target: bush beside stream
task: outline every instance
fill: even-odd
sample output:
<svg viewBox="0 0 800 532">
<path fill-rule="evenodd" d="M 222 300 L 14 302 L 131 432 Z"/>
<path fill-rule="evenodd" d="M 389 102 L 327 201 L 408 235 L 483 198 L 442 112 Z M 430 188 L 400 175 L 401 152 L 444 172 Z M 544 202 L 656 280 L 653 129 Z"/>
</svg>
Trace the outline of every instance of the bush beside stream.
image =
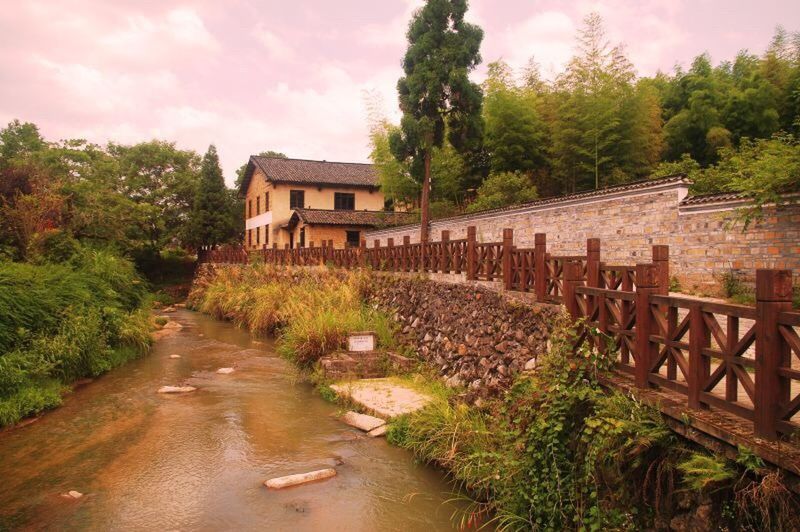
<svg viewBox="0 0 800 532">
<path fill-rule="evenodd" d="M 12 424 L 23 418 L 59 404 L 67 385 L 80 378 L 96 376 L 146 352 L 150 344 L 151 324 L 146 285 L 139 277 L 132 263 L 109 252 L 84 249 L 60 264 L 43 262 L 39 264 L 0 262 L 0 385 L 0 426 Z"/>
</svg>

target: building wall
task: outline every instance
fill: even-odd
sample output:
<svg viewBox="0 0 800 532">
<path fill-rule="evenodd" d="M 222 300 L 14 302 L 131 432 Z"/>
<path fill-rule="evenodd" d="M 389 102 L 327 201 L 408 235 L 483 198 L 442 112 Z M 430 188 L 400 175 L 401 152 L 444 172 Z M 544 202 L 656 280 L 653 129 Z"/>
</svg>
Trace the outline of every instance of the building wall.
<svg viewBox="0 0 800 532">
<path fill-rule="evenodd" d="M 253 231 L 251 248 L 260 247 L 255 245 L 255 230 L 259 231 L 261 246 L 265 242 L 264 238 L 266 225 L 270 227 L 269 246 L 274 242 L 282 249 L 289 241 L 289 233 L 279 227 L 287 223 L 292 213 L 289 200 L 291 190 L 303 190 L 305 194 L 305 208 L 324 209 L 334 209 L 334 192 L 346 192 L 355 194 L 355 210 L 381 211 L 384 207 L 384 197 L 381 191 L 354 187 L 338 187 L 328 186 L 324 187 L 290 184 L 276 184 L 267 182 L 262 171 L 257 168 L 254 172 L 247 191 L 245 205 L 246 230 L 244 246 L 248 245 L 247 229 Z M 264 195 L 269 191 L 270 211 L 264 211 Z M 256 197 L 260 197 L 262 214 L 258 217 L 256 213 Z M 254 216 L 248 216 L 247 205 L 252 200 Z M 305 242 L 310 242 L 307 233 Z M 342 228 L 341 235 L 345 234 Z"/>
<path fill-rule="evenodd" d="M 682 288 L 697 293 L 718 295 L 720 275 L 733 269 L 739 270 L 744 281 L 753 281 L 756 268 L 788 268 L 796 271 L 795 282 L 800 284 L 800 204 L 768 209 L 763 221 L 754 224 L 744 232 L 741 224 L 731 226 L 739 205 L 723 204 L 704 208 L 680 206 L 688 191 L 688 183 L 672 183 L 588 198 L 576 199 L 485 214 L 469 215 L 431 222 L 431 241 L 440 241 L 442 230 L 449 230 L 451 239 L 465 239 L 467 227 L 474 224 L 479 242 L 500 242 L 503 228 L 513 228 L 515 245 L 519 247 L 534 247 L 534 233 L 546 233 L 548 252 L 558 255 L 585 254 L 586 240 L 595 237 L 601 239 L 601 260 L 610 264 L 632 264 L 650 261 L 652 244 L 669 244 L 671 273 L 676 276 Z M 418 243 L 420 230 L 418 225 L 370 231 L 365 235 L 371 248 L 376 238 L 385 246 L 388 238 L 393 237 L 395 245 L 402 244 L 404 235 Z"/>
</svg>

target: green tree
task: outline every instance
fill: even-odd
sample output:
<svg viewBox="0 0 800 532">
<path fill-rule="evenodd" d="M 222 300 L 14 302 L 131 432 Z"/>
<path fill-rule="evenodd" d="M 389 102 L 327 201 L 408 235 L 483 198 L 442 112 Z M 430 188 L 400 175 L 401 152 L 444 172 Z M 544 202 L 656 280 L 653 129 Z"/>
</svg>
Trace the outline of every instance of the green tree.
<svg viewBox="0 0 800 532">
<path fill-rule="evenodd" d="M 8 124 L 6 128 L 0 130 L 0 169 L 9 166 L 14 159 L 23 159 L 32 154 L 45 148 L 46 144 L 39 132 L 38 128 L 35 124 L 27 122 L 21 123 L 17 118 Z"/>
<path fill-rule="evenodd" d="M 225 185 L 216 149 L 212 144 L 202 159 L 199 182 L 196 189 L 187 242 L 195 246 L 214 245 L 228 242 L 235 238 L 236 234 L 234 220 L 231 216 L 231 205 L 232 195 Z"/>
<path fill-rule="evenodd" d="M 390 147 L 397 160 L 408 163 L 411 176 L 421 184 L 421 237 L 424 242 L 428 239 L 429 205 L 431 174 L 431 161 L 434 148 L 442 148 L 446 135 L 450 144 L 458 153 L 480 152 L 483 127 L 480 113 L 482 97 L 480 87 L 470 81 L 468 75 L 481 61 L 479 49 L 484 34 L 480 28 L 463 20 L 467 7 L 467 0 L 427 0 L 424 6 L 415 12 L 407 32 L 408 46 L 403 62 L 404 76 L 398 82 L 399 104 L 403 115 L 399 130 L 390 134 Z"/>
<path fill-rule="evenodd" d="M 147 207 L 144 214 L 146 236 L 151 250 L 157 250 L 171 242 L 180 242 L 190 215 L 199 174 L 200 158 L 195 151 L 177 149 L 174 143 L 155 140 L 130 146 L 126 146 L 110 143 L 108 149 L 109 154 L 116 159 L 119 166 L 122 193 L 133 201 Z"/>
<path fill-rule="evenodd" d="M 556 118 L 552 125 L 554 165 L 556 173 L 563 183 L 563 191 L 570 192 L 620 182 L 646 173 L 659 157 L 651 149 L 644 153 L 636 151 L 644 146 L 658 146 L 661 133 L 660 118 L 657 113 L 658 99 L 643 85 L 640 89 L 634 85 L 634 70 L 620 46 L 612 48 L 606 40 L 601 18 L 596 14 L 591 14 L 584 21 L 584 26 L 578 36 L 578 54 L 570 61 L 565 72 L 557 79 L 555 89 Z"/>
<path fill-rule="evenodd" d="M 391 152 L 389 138 L 392 133 L 399 131 L 399 127 L 382 118 L 378 118 L 370 127 L 370 158 L 378 173 L 381 191 L 389 204 L 397 206 L 413 207 L 418 203 L 420 186 L 412 177 L 406 161 L 398 161 Z"/>
<path fill-rule="evenodd" d="M 475 212 L 529 202 L 538 198 L 537 189 L 531 182 L 529 177 L 519 172 L 502 172 L 495 174 L 491 174 L 478 189 L 476 198 L 467 208 L 467 212 Z"/>
<path fill-rule="evenodd" d="M 518 171 L 530 174 L 547 166 L 548 138 L 547 126 L 539 111 L 539 99 L 535 87 L 542 87 L 538 82 L 538 76 L 533 66 L 527 69 L 525 74 L 526 86 L 518 87 L 513 79 L 511 70 L 505 62 L 497 61 L 488 66 L 488 76 L 483 86 L 485 95 L 483 109 L 485 125 L 485 144 L 490 156 L 491 169 L 493 173 Z"/>
</svg>

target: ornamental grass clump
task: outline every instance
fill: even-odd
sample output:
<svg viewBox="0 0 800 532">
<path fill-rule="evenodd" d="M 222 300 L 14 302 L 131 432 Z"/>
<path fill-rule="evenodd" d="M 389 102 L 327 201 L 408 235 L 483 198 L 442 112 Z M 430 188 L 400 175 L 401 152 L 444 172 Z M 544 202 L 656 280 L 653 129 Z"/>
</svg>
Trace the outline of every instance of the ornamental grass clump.
<svg viewBox="0 0 800 532">
<path fill-rule="evenodd" d="M 319 358 L 333 351 L 344 348 L 348 332 L 371 330 L 377 333 L 379 347 L 389 348 L 394 345 L 395 326 L 388 316 L 365 305 L 363 295 L 369 274 L 365 272 L 346 272 L 324 268 L 304 270 L 283 268 L 264 264 L 218 268 L 205 283 L 200 284 L 190 297 L 194 307 L 217 318 L 228 320 L 259 335 L 274 334 L 278 337 L 278 352 L 303 369 L 311 368 Z"/>
</svg>

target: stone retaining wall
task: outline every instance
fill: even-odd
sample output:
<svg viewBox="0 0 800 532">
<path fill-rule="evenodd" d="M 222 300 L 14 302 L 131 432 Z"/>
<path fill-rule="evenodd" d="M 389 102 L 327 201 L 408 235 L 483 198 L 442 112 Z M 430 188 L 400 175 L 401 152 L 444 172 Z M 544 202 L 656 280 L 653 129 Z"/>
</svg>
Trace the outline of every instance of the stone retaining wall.
<svg viewBox="0 0 800 532">
<path fill-rule="evenodd" d="M 389 312 L 400 325 L 404 342 L 416 349 L 419 357 L 427 362 L 451 386 L 465 385 L 468 390 L 466 399 L 470 401 L 496 394 L 510 385 L 515 374 L 526 369 L 534 369 L 538 355 L 546 350 L 551 329 L 561 311 L 559 307 L 528 302 L 478 284 L 440 282 L 413 276 L 389 275 L 377 275 L 368 300 L 383 310 Z"/>
<path fill-rule="evenodd" d="M 501 242 L 503 228 L 513 228 L 515 246 L 534 247 L 534 233 L 547 233 L 548 252 L 557 255 L 585 255 L 587 238 L 601 238 L 601 260 L 610 264 L 632 265 L 638 262 L 649 262 L 652 244 L 669 244 L 671 270 L 686 291 L 717 296 L 721 274 L 738 269 L 745 281 L 753 281 L 755 268 L 788 268 L 800 272 L 800 204 L 767 208 L 763 220 L 753 223 L 745 232 L 741 223 L 732 225 L 743 200 L 727 195 L 705 198 L 687 198 L 689 183 L 684 177 L 677 177 L 626 185 L 598 191 L 539 201 L 523 206 L 437 220 L 431 223 L 430 241 L 439 241 L 442 230 L 450 230 L 450 239 L 464 239 L 468 226 L 476 225 L 478 242 Z M 404 236 L 409 236 L 412 243 L 419 241 L 420 228 L 417 224 L 368 232 L 364 235 L 370 248 L 377 239 L 384 246 L 391 237 L 396 245 L 401 244 Z"/>
</svg>

